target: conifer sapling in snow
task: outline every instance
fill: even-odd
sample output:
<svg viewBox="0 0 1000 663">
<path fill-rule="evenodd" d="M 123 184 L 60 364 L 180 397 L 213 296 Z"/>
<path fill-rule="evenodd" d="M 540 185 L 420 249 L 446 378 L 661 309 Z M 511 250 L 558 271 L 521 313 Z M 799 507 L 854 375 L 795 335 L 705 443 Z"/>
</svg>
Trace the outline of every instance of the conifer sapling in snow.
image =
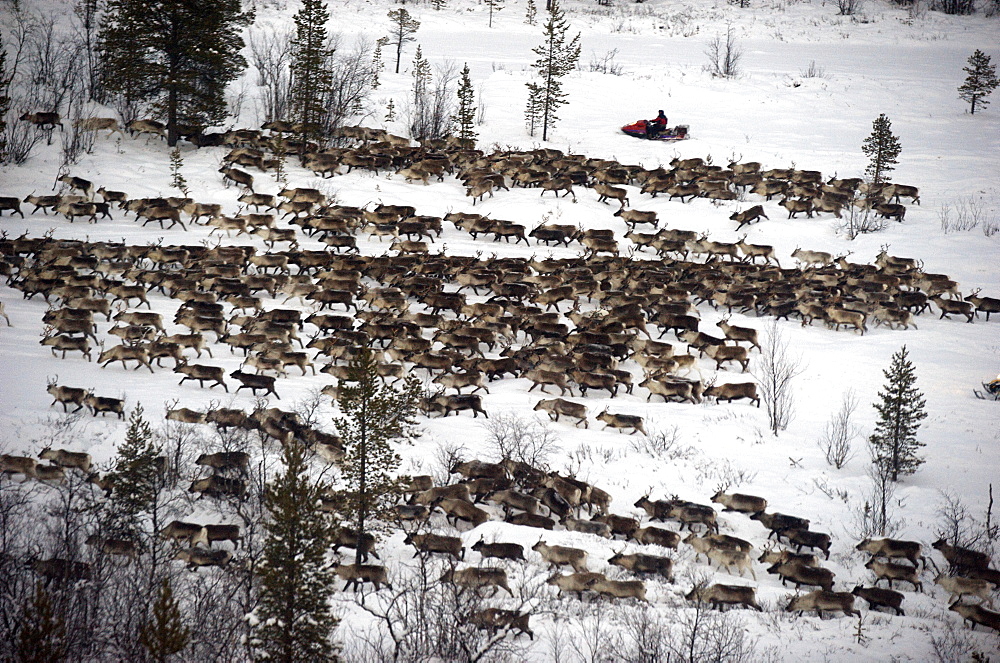
<svg viewBox="0 0 1000 663">
<path fill-rule="evenodd" d="M 875 430 L 869 439 L 874 463 L 887 474 L 892 481 L 897 481 L 900 475 L 909 475 L 914 473 L 925 460 L 918 456 L 919 449 L 925 445 L 915 438 L 922 420 L 927 416 L 924 397 L 916 387 L 915 367 L 909 360 L 907 351 L 904 345 L 892 358 L 890 367 L 883 371 L 887 382 L 879 393 L 880 401 L 874 404 L 878 417 Z"/>
<path fill-rule="evenodd" d="M 866 171 L 873 184 L 881 184 L 889 181 L 888 174 L 893 170 L 893 166 L 898 163 L 898 157 L 901 151 L 901 146 L 898 138 L 891 132 L 891 122 L 885 114 L 881 114 L 874 120 L 872 134 L 865 140 L 862 146 L 862 152 L 871 159 Z"/>
<path fill-rule="evenodd" d="M 970 114 L 975 114 L 977 106 L 986 107 L 990 102 L 986 99 L 1000 83 L 997 78 L 995 65 L 992 65 L 990 57 L 978 49 L 968 58 L 968 65 L 963 69 L 968 75 L 962 86 L 958 88 L 960 98 L 970 103 Z"/>
<path fill-rule="evenodd" d="M 457 137 L 464 141 L 470 141 L 473 148 L 478 134 L 474 130 L 476 112 L 475 101 L 475 91 L 472 84 L 469 68 L 467 62 L 461 73 L 461 78 L 457 94 L 459 101 L 456 114 L 453 119 L 457 132 Z"/>
<path fill-rule="evenodd" d="M 140 628 L 140 642 L 152 659 L 158 663 L 164 663 L 169 657 L 182 651 L 188 644 L 190 637 L 190 631 L 183 623 L 178 602 L 173 596 L 173 591 L 169 578 L 163 578 L 156 602 L 153 605 L 150 617 Z"/>
</svg>

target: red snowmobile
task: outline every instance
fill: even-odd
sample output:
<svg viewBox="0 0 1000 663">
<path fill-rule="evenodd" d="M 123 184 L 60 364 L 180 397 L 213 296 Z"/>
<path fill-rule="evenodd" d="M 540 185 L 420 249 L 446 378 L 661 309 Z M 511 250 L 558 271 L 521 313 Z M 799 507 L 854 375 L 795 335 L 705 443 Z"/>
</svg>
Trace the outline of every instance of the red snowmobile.
<svg viewBox="0 0 1000 663">
<path fill-rule="evenodd" d="M 627 134 L 639 138 L 666 141 L 676 141 L 683 140 L 689 137 L 688 129 L 688 125 L 678 125 L 672 128 L 667 128 L 653 137 L 647 136 L 647 120 L 640 120 L 632 124 L 624 126 L 620 129 Z"/>
</svg>

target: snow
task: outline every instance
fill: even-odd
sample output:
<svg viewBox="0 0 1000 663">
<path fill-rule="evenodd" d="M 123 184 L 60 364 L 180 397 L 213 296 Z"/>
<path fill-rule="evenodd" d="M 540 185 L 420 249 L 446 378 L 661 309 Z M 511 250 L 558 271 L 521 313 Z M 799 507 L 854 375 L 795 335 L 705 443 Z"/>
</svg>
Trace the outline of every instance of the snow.
<svg viewBox="0 0 1000 663">
<path fill-rule="evenodd" d="M 758 1 L 750 8 L 656 0 L 602 9 L 591 2 L 565 2 L 572 29 L 582 31 L 582 67 L 565 80 L 569 101 L 547 147 L 654 167 L 675 158 L 702 157 L 724 165 L 731 159 L 822 171 L 826 177 L 860 177 L 866 163 L 860 147 L 878 113 L 887 114 L 903 148 L 893 180 L 921 187 L 921 205 L 908 205 L 905 222 L 851 241 L 832 217 L 788 219 L 776 201 L 762 203 L 770 218 L 746 228 L 748 242 L 773 245 L 784 267 L 796 247 L 846 254 L 852 262 L 871 262 L 884 244 L 891 254 L 921 259 L 927 272 L 948 274 L 962 289 L 1000 297 L 1000 233 L 985 237 L 982 224 L 1000 224 L 1000 100 L 971 117 L 957 93 L 966 59 L 977 48 L 1000 60 L 998 19 L 951 17 L 869 1 L 859 19 L 837 16 L 835 3 Z M 940 320 L 932 313 L 918 317 L 919 330 L 872 329 L 864 335 L 783 321 L 777 326 L 806 370 L 794 381 L 795 415 L 788 429 L 772 437 L 764 413 L 743 403 L 698 406 L 647 402 L 645 389 L 611 399 L 602 391 L 583 399 L 592 413 L 589 431 L 540 419 L 558 438 L 559 451 L 549 461 L 555 470 L 569 469 L 613 495 L 612 513 L 635 515 L 634 501 L 646 494 L 707 503 L 720 483 L 742 476 L 731 488 L 768 498 L 770 510 L 800 515 L 835 539 L 830 562 L 841 591 L 871 579 L 856 551 L 852 511 L 868 488 L 863 440 L 844 470 L 829 468 L 816 442 L 847 389 L 859 398 L 857 420 L 867 435 L 875 420 L 874 403 L 892 354 L 906 344 L 930 413 L 920 429 L 927 463 L 897 486 L 899 538 L 935 541 L 943 490 L 961 499 L 978 519 L 984 517 L 989 486 L 1000 477 L 1000 404 L 974 399 L 971 389 L 1000 371 L 1000 320 Z M 250 409 L 253 398 L 177 384 L 175 373 L 100 368 L 72 353 L 60 361 L 38 343 L 45 303 L 4 287 L 0 293 L 14 326 L 0 329 L 0 452 L 37 456 L 47 422 L 64 418 L 45 392 L 46 376 L 145 406 L 150 417 L 167 401 L 202 411 L 213 401 Z M 408 7 L 421 24 L 417 37 L 426 58 L 439 65 L 468 63 L 485 108 L 478 145 L 530 149 L 543 144 L 526 134 L 522 118 L 533 47 L 541 42 L 541 27 L 523 24 L 523 2 L 509 2 L 487 29 L 486 7 L 456 0 L 439 13 L 422 4 Z M 578 202 L 517 188 L 472 207 L 453 178 L 421 187 L 390 176 L 359 173 L 322 180 L 291 164 L 289 186 L 318 186 L 346 205 L 413 204 L 421 215 L 471 210 L 531 227 L 545 220 L 625 233 L 626 227 L 591 191 L 576 186 Z M 868 646 L 855 643 L 853 619 L 782 618 L 783 634 L 766 616 L 744 615 L 748 631 L 781 658 L 844 660 L 929 660 L 931 636 L 959 623 L 926 573 L 924 594 L 906 591 L 906 618 L 879 616 L 867 626 Z M 156 140 L 100 138 L 71 173 L 135 197 L 172 194 L 168 149 Z M 215 242 L 204 227 L 165 231 L 116 214 L 91 226 L 40 215 L 0 218 L 0 229 L 9 235 L 53 233 L 53 237 L 169 244 Z M 438 445 L 462 445 L 471 458 L 490 454 L 481 421 L 466 414 L 423 421 L 424 437 L 402 450 L 406 472 L 432 472 Z M 717 242 L 737 239 L 729 214 L 761 200 L 715 205 L 703 199 L 684 204 L 630 190 L 633 207 L 656 211 L 667 226 L 706 232 Z M 647 431 L 677 429 L 681 444 L 693 449 L 687 457 L 661 461 L 633 450 L 628 437 L 602 430 L 592 416 L 605 408 L 645 417 Z M 196 201 L 223 203 L 227 213 L 235 213 L 237 191 L 220 186 L 221 147 L 199 150 L 184 145 L 182 172 Z M 0 168 L 0 197 L 47 193 L 60 163 L 58 131 L 52 147 L 40 146 L 25 166 Z M 388 4 L 344 0 L 329 7 L 346 49 L 360 36 L 372 42 L 386 31 Z M 498 244 L 449 228 L 433 249 L 462 254 L 574 257 L 580 249 Z M 411 82 L 407 74 L 394 75 L 387 51 L 386 68 L 362 123 L 404 133 L 405 123 L 381 123 L 390 97 L 401 115 Z M 67 448 L 90 452 L 98 464 L 112 459 L 126 423 L 85 418 Z M 731 25 L 744 51 L 743 74 L 734 80 L 714 79 L 705 71 L 707 43 Z M 508 412 L 530 418 L 538 397 L 525 379 L 493 382 L 483 402 L 492 417 Z M 642 142 L 619 133 L 618 127 L 654 113 L 664 107 L 671 124 L 690 124 L 692 139 L 673 144 Z M 623 545 L 561 530 L 544 536 L 548 542 L 588 548 L 593 571 Z M 532 546 L 538 531 L 492 522 L 463 535 L 467 547 L 482 537 Z M 326 376 L 293 375 L 277 385 L 283 409 L 329 382 Z M 980 211 L 980 228 L 945 233 L 941 226 L 942 210 L 964 206 Z M 720 513 L 722 531 L 764 545 L 763 529 L 740 514 Z M 676 586 L 651 581 L 650 599 L 657 608 L 681 606 L 688 587 L 679 572 Z M 758 564 L 759 598 L 770 606 L 783 606 L 788 592 Z M 258 7 L 258 24 L 289 25 L 295 7 L 269 1 Z M 614 49 L 622 76 L 587 71 L 589 62 Z M 995 634 L 969 634 L 974 645 L 989 656 L 1000 653 Z M 396 564 L 411 555 L 397 534 L 384 544 Z M 389 244 L 359 236 L 363 254 L 384 254 Z M 702 329 L 711 332 L 722 314 L 702 304 Z M 241 360 L 223 350 L 210 363 L 235 371 Z M 238 126 L 258 126 L 254 104 L 245 102 Z M 170 318 L 176 304 L 157 294 L 151 308 Z M 682 544 L 681 570 L 706 570 Z M 734 314 L 732 323 L 763 329 L 768 320 Z M 261 191 L 276 192 L 280 187 L 270 176 L 254 174 Z M 529 649 L 532 660 L 546 660 L 549 650 L 537 640 Z M 715 572 L 715 582 L 751 582 Z M 817 78 L 803 75 L 811 63 L 823 71 Z M 719 381 L 745 380 L 728 369 Z M 413 43 L 404 52 L 404 68 L 416 51 Z M 716 372 L 703 360 L 705 377 Z"/>
</svg>

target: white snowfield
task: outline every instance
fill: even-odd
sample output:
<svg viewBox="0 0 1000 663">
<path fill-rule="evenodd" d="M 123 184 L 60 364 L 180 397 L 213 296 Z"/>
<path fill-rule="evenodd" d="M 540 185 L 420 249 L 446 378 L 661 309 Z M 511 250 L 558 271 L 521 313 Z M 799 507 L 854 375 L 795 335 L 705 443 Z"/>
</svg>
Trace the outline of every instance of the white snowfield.
<svg viewBox="0 0 1000 663">
<path fill-rule="evenodd" d="M 869 1 L 854 19 L 837 15 L 836 3 L 751 1 L 751 8 L 655 0 L 604 7 L 579 1 L 564 4 L 572 29 L 582 32 L 582 66 L 564 80 L 569 99 L 547 144 L 526 134 L 523 117 L 533 47 L 541 42 L 541 27 L 524 25 L 524 1 L 509 2 L 488 27 L 484 6 L 465 0 L 453 0 L 442 10 L 406 5 L 421 24 L 417 39 L 432 64 L 460 68 L 468 61 L 483 109 L 478 144 L 482 150 L 549 148 L 653 168 L 677 158 L 762 162 L 763 167 L 821 170 L 825 178 L 862 177 L 867 161 L 860 149 L 879 113 L 886 113 L 903 148 L 892 181 L 920 187 L 920 205 L 907 204 L 905 220 L 850 241 L 842 221 L 829 214 L 789 219 L 786 210 L 756 194 L 720 205 L 699 197 L 686 204 L 627 187 L 632 208 L 657 211 L 661 226 L 707 233 L 711 240 L 772 245 L 782 267 L 792 267 L 795 248 L 824 252 L 871 264 L 884 245 L 891 255 L 919 259 L 925 272 L 949 275 L 962 292 L 1000 298 L 1000 231 L 987 236 L 983 227 L 1000 228 L 1000 94 L 973 116 L 957 95 L 967 58 L 977 47 L 1000 61 L 1000 18 L 956 17 Z M 708 504 L 718 488 L 767 498 L 769 509 L 810 519 L 810 529 L 833 536 L 829 562 L 838 592 L 873 583 L 867 554 L 856 551 L 856 513 L 870 487 L 865 439 L 876 421 L 875 402 L 892 354 L 906 344 L 929 415 L 918 431 L 926 464 L 899 482 L 892 508 L 898 538 L 918 541 L 942 570 L 945 560 L 929 546 L 939 537 L 944 493 L 961 500 L 975 520 L 984 521 L 991 483 L 1000 484 L 1000 403 L 975 399 L 973 389 L 1000 373 L 1000 316 L 942 319 L 935 307 L 915 319 L 919 329 L 893 331 L 870 321 L 865 335 L 782 319 L 777 326 L 803 371 L 793 382 L 794 417 L 777 438 L 769 433 L 766 413 L 744 402 L 688 404 L 648 402 L 645 388 L 611 398 L 601 389 L 571 399 L 589 407 L 589 430 L 564 417 L 557 424 L 532 409 L 542 395 L 524 379 L 495 380 L 481 398 L 491 418 L 513 415 L 537 419 L 558 441 L 548 466 L 590 482 L 612 494 L 611 513 L 649 519 L 632 504 L 643 496 Z M 764 612 L 744 611 L 740 616 L 761 660 L 936 660 L 931 639 L 964 627 L 930 568 L 922 573 L 923 592 L 899 582 L 906 617 L 871 612 L 859 598 L 864 638 L 858 643 L 856 618 L 785 617 L 784 609 L 793 592 L 755 560 L 756 581 L 713 570 L 683 543 L 678 552 L 561 530 L 544 534 L 548 543 L 587 549 L 590 569 L 623 580 L 634 576 L 605 562 L 616 552 L 655 552 L 673 557 L 675 582 L 646 578 L 651 608 L 676 616 L 696 574 L 708 574 L 712 582 L 755 586 Z M 203 363 L 225 367 L 230 394 L 180 379 L 171 369 L 100 368 L 73 352 L 58 360 L 39 342 L 46 303 L 2 286 L 0 296 L 13 326 L 0 328 L 0 453 L 38 457 L 52 423 L 65 417 L 46 391 L 47 378 L 141 405 L 156 424 L 168 403 L 203 411 L 211 404 L 252 409 L 254 399 L 228 376 L 243 360 L 219 344 Z M 321 180 L 289 158 L 288 187 L 317 187 L 342 205 L 407 204 L 426 216 L 472 211 L 532 227 L 544 222 L 613 230 L 625 255 L 627 227 L 591 189 L 577 185 L 575 201 L 513 186 L 473 206 L 456 178 L 410 184 L 398 175 L 360 171 Z M 160 139 L 100 137 L 70 173 L 132 197 L 182 195 L 171 186 L 169 150 Z M 117 209 L 94 225 L 40 213 L 24 218 L 2 214 L 0 228 L 5 234 L 148 244 L 249 244 L 265 252 L 261 238 L 225 237 L 201 225 L 161 230 L 155 222 L 143 227 Z M 448 418 L 421 418 L 421 440 L 400 449 L 407 474 L 439 474 L 434 454 L 439 447 L 462 445 L 465 457 L 493 460 L 484 421 L 467 411 Z M 224 186 L 218 170 L 226 148 L 196 148 L 183 142 L 181 171 L 194 199 L 236 214 L 238 189 Z M 583 249 L 476 239 L 448 224 L 429 250 L 467 256 L 576 257 Z M 26 165 L 0 168 L 0 197 L 49 193 L 61 161 L 59 130 L 49 147 L 41 143 Z M 673 430 L 689 453 L 672 461 L 636 450 L 636 438 L 605 427 L 594 417 L 608 406 L 611 412 L 642 416 L 648 432 Z M 357 123 L 406 135 L 406 121 L 383 122 L 390 98 L 403 119 L 412 79 L 405 73 L 395 75 L 388 64 Z M 849 389 L 858 399 L 853 457 L 842 470 L 829 467 L 817 442 Z M 372 42 L 387 31 L 389 8 L 350 0 L 330 8 L 345 49 L 360 37 Z M 124 434 L 124 421 L 84 416 L 67 449 L 90 452 L 97 466 L 107 466 Z M 744 54 L 739 78 L 714 78 L 705 71 L 707 43 L 731 26 Z M 674 144 L 636 140 L 618 129 L 663 109 L 674 124 L 689 124 L 692 138 Z M 491 521 L 473 530 L 460 525 L 468 565 L 480 560 L 468 547 L 481 538 L 533 546 L 539 531 Z M 287 409 L 334 380 L 292 368 L 270 405 Z M 768 542 L 761 524 L 717 506 L 720 531 L 752 542 L 754 561 Z M 525 641 L 529 661 L 551 660 L 552 614 L 532 616 L 533 642 Z M 247 93 L 234 127 L 258 127 L 256 74 L 249 70 L 230 94 Z M 705 379 L 722 383 L 752 380 L 761 356 L 752 351 L 749 375 L 702 358 L 697 365 Z M 413 552 L 399 532 L 379 544 L 383 563 L 401 574 Z M 336 597 L 344 618 L 338 637 L 349 639 L 370 618 L 345 594 Z M 290 25 L 294 7 L 278 1 L 258 8 L 257 25 Z M 996 632 L 958 632 L 972 650 L 996 658 L 1000 653 Z M 150 296 L 151 310 L 164 314 L 168 334 L 188 331 L 171 322 L 178 303 L 157 293 Z M 729 215 L 758 203 L 769 216 L 737 232 Z M 364 231 L 357 236 L 361 254 L 385 255 L 390 244 Z M 723 312 L 702 303 L 700 330 L 718 335 Z M 620 76 L 590 71 L 589 63 L 612 51 Z M 276 193 L 283 187 L 272 176 L 251 169 L 257 192 Z M 772 319 L 734 313 L 730 323 L 764 331 Z M 945 232 L 943 221 L 975 216 L 976 228 Z M 312 309 L 295 301 L 284 304 L 263 294 L 266 308 Z M 108 324 L 101 317 L 98 336 L 115 346 Z M 525 552 L 533 573 L 545 570 L 537 554 Z M 438 513 L 435 532 L 456 534 Z M 323 247 L 298 232 L 303 250 Z M 413 44 L 404 51 L 404 66 L 413 59 Z M 639 367 L 623 363 L 641 381 Z M 812 64 L 822 75 L 805 76 Z M 653 260 L 648 249 L 635 258 Z"/>
</svg>

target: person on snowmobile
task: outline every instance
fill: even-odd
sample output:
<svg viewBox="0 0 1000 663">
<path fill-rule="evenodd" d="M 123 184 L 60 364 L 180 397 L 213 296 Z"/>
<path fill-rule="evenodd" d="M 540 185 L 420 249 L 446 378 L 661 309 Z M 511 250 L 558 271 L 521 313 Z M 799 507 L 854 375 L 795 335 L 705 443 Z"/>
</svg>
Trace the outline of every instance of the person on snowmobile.
<svg viewBox="0 0 1000 663">
<path fill-rule="evenodd" d="M 656 118 L 646 123 L 646 135 L 648 139 L 656 138 L 661 133 L 666 130 L 667 124 L 667 118 L 665 115 L 663 110 L 659 110 L 658 115 Z"/>
</svg>

